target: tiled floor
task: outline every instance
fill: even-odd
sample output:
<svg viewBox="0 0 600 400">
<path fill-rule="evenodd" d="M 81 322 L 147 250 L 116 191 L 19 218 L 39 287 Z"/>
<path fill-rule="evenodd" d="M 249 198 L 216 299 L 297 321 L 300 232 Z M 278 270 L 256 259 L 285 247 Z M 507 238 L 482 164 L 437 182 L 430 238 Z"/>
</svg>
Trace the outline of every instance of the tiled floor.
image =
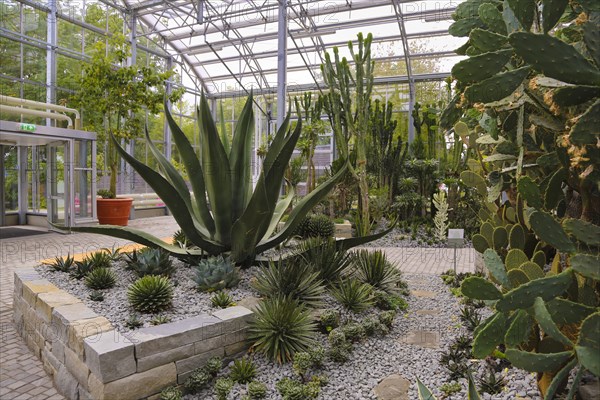
<svg viewBox="0 0 600 400">
<path fill-rule="evenodd" d="M 72 234 L 66 235 L 55 233 L 45 235 L 8 239 L 0 239 L 0 400 L 20 399 L 24 400 L 63 399 L 61 395 L 56 392 L 51 381 L 45 373 L 39 360 L 31 354 L 14 329 L 12 318 L 13 273 L 15 269 L 37 265 L 40 260 L 68 254 L 83 253 L 106 247 L 122 246 L 129 243 L 128 241 L 92 234 Z M 414 274 L 438 274 L 453 267 L 453 249 L 402 248 L 383 248 L 387 255 L 404 272 Z M 149 232 L 160 238 L 169 237 L 178 227 L 172 217 L 157 217 L 131 221 L 130 226 Z M 457 272 L 473 271 L 474 253 L 472 249 L 458 249 L 457 254 Z"/>
</svg>

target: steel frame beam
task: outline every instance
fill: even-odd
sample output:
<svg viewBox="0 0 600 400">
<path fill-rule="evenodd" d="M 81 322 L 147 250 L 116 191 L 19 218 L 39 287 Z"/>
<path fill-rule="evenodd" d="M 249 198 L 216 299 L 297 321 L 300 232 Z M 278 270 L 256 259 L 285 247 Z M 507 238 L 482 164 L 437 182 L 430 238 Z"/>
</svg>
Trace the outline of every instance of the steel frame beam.
<svg viewBox="0 0 600 400">
<path fill-rule="evenodd" d="M 410 51 L 405 25 L 405 19 L 398 0 L 393 0 L 392 2 L 394 6 L 395 14 L 398 23 L 402 41 L 406 69 L 409 89 L 409 105 L 408 138 L 408 142 L 411 143 L 414 141 L 415 128 L 413 122 L 413 118 L 412 113 L 414 108 L 416 93 L 415 84 L 412 71 Z"/>
</svg>

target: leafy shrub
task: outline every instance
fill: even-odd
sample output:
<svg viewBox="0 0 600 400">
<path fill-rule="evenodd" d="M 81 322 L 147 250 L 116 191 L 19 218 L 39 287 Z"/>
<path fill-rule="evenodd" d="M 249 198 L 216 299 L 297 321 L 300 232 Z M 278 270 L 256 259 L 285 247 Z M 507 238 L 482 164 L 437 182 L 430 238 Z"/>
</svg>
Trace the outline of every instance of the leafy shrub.
<svg viewBox="0 0 600 400">
<path fill-rule="evenodd" d="M 482 375 L 482 377 L 477 379 L 479 385 L 479 391 L 482 393 L 487 393 L 491 395 L 497 394 L 501 393 L 506 385 L 505 379 L 501 375 L 498 379 L 498 375 L 492 370 L 494 369 L 488 368 L 488 371 Z"/>
<path fill-rule="evenodd" d="M 102 292 L 97 290 L 92 290 L 90 294 L 89 295 L 89 299 L 93 301 L 102 301 L 104 300 L 104 296 Z"/>
<path fill-rule="evenodd" d="M 472 332 L 477 328 L 481 322 L 481 316 L 474 307 L 466 305 L 461 310 L 460 319 L 468 330 Z"/>
<path fill-rule="evenodd" d="M 324 333 L 328 333 L 339 326 L 340 322 L 340 316 L 338 311 L 334 309 L 327 309 L 320 315 L 319 320 L 319 324 L 320 330 Z"/>
<path fill-rule="evenodd" d="M 190 247 L 192 245 L 191 243 L 183 231 L 184 230 L 178 229 L 173 235 L 173 237 L 172 244 L 184 248 Z"/>
<path fill-rule="evenodd" d="M 443 384 L 440 388 L 440 391 L 447 397 L 451 396 L 453 394 L 458 393 L 462 390 L 462 386 L 457 382 L 453 382 L 451 383 L 447 383 Z"/>
<path fill-rule="evenodd" d="M 365 330 L 362 324 L 356 323 L 348 323 L 341 328 L 344 333 L 346 340 L 353 342 L 357 342 L 365 338 L 366 334 Z"/>
<path fill-rule="evenodd" d="M 130 329 L 135 329 L 139 328 L 143 326 L 143 322 L 142 322 L 137 314 L 132 314 L 127 320 L 124 325 Z"/>
<path fill-rule="evenodd" d="M 114 286 L 117 278 L 115 274 L 111 269 L 104 267 L 100 267 L 92 270 L 85 278 L 85 285 L 91 289 L 99 290 L 104 289 L 108 289 Z"/>
<path fill-rule="evenodd" d="M 221 371 L 223 362 L 221 357 L 215 356 L 208 359 L 206 364 L 204 367 L 205 369 L 210 375 L 215 376 Z"/>
<path fill-rule="evenodd" d="M 390 328 L 393 326 L 393 323 L 396 316 L 396 312 L 393 310 L 387 310 L 389 311 L 384 311 L 380 313 L 378 317 L 380 322 L 387 327 Z"/>
<path fill-rule="evenodd" d="M 149 322 L 153 325 L 159 325 L 171 322 L 171 318 L 165 315 L 158 315 L 156 316 Z"/>
<path fill-rule="evenodd" d="M 194 279 L 198 286 L 198 291 L 211 292 L 234 287 L 240 282 L 239 270 L 229 259 L 222 256 L 211 257 L 198 261 L 193 267 L 196 272 Z"/>
<path fill-rule="evenodd" d="M 316 327 L 308 310 L 296 300 L 280 296 L 264 300 L 259 303 L 255 311 L 255 320 L 250 324 L 249 333 L 249 338 L 254 341 L 253 347 L 271 359 L 280 362 L 286 362 L 292 358 L 297 351 L 305 351 L 314 345 L 314 334 Z"/>
<path fill-rule="evenodd" d="M 159 400 L 181 400 L 182 396 L 182 392 L 181 391 L 178 387 L 174 386 L 170 386 L 162 390 L 160 394 Z"/>
<path fill-rule="evenodd" d="M 284 400 L 301 400 L 314 399 L 318 397 L 320 390 L 320 386 L 318 382 L 310 382 L 306 384 L 288 378 L 284 378 L 278 382 L 277 381 L 276 387 L 283 397 Z"/>
<path fill-rule="evenodd" d="M 84 260 L 76 261 L 72 270 L 71 268 L 70 275 L 75 279 L 79 280 L 83 278 L 89 274 L 95 267 L 93 263 L 87 258 L 82 259 Z"/>
<path fill-rule="evenodd" d="M 331 360 L 335 362 L 342 363 L 346 362 L 350 358 L 351 344 L 344 342 L 343 344 L 330 347 L 329 352 L 328 350 L 328 355 Z"/>
<path fill-rule="evenodd" d="M 280 295 L 290 297 L 312 307 L 316 307 L 322 305 L 322 297 L 324 289 L 318 276 L 308 265 L 295 262 L 289 260 L 287 261 L 281 261 L 278 263 L 271 261 L 268 267 L 261 269 L 252 285 L 258 292 L 267 297 L 272 297 Z"/>
<path fill-rule="evenodd" d="M 224 291 L 220 291 L 215 294 L 211 299 L 211 304 L 215 307 L 221 308 L 225 308 L 236 305 L 232 298 L 228 293 Z"/>
<path fill-rule="evenodd" d="M 192 373 L 185 382 L 184 386 L 185 386 L 186 391 L 191 393 L 195 393 L 207 387 L 213 378 L 204 368 L 198 368 L 192 372 Z"/>
<path fill-rule="evenodd" d="M 400 296 L 396 294 L 389 294 L 384 291 L 380 290 L 376 290 L 373 294 L 374 302 L 376 307 L 382 310 L 389 310 L 402 311 L 408 308 L 408 303 Z"/>
<path fill-rule="evenodd" d="M 347 273 L 351 265 L 351 258 L 348 252 L 342 250 L 338 250 L 336 242 L 333 238 L 323 239 L 319 237 L 305 240 L 299 246 L 297 252 L 297 256 L 305 263 L 311 266 L 314 271 L 318 273 L 320 278 L 329 286 L 338 281 Z"/>
<path fill-rule="evenodd" d="M 65 257 L 55 257 L 54 261 L 47 264 L 49 267 L 56 271 L 68 273 L 72 268 L 74 264 L 74 257 L 70 256 L 70 254 L 69 254 Z"/>
<path fill-rule="evenodd" d="M 353 312 L 358 313 L 367 309 L 373 305 L 372 296 L 372 288 L 368 284 L 364 284 L 354 278 L 350 278 L 340 282 L 338 286 L 332 289 L 332 294 L 344 307 Z"/>
<path fill-rule="evenodd" d="M 337 346 L 339 346 L 347 342 L 347 339 L 345 333 L 342 328 L 336 328 L 330 332 L 328 336 L 328 340 L 329 342 L 332 347 Z"/>
<path fill-rule="evenodd" d="M 234 385 L 234 381 L 229 378 L 220 378 L 216 380 L 214 388 L 218 400 L 226 400 Z"/>
<path fill-rule="evenodd" d="M 382 290 L 388 293 L 397 293 L 405 283 L 403 282 L 400 270 L 388 261 L 384 253 L 379 250 L 371 252 L 367 250 L 354 251 L 354 263 L 356 267 L 356 276 L 361 282 L 366 283 L 377 289 Z"/>
<path fill-rule="evenodd" d="M 130 254 L 126 254 L 126 269 L 134 272 L 139 277 L 150 275 L 160 275 L 170 277 L 175 271 L 172 261 L 169 256 L 169 253 L 159 248 L 145 248 L 139 252 L 135 250 Z"/>
<path fill-rule="evenodd" d="M 169 279 L 163 276 L 147 275 L 134 282 L 129 288 L 127 292 L 128 299 L 133 308 L 137 311 L 147 313 L 157 313 L 170 307 L 172 303 L 173 293 L 173 287 Z"/>
<path fill-rule="evenodd" d="M 256 367 L 251 359 L 246 357 L 243 357 L 235 360 L 230 372 L 230 377 L 235 381 L 241 384 L 249 383 L 256 375 Z"/>
<path fill-rule="evenodd" d="M 93 266 L 93 268 L 110 268 L 112 259 L 110 255 L 104 250 L 100 250 L 86 256 L 86 257 Z"/>
<path fill-rule="evenodd" d="M 267 392 L 267 388 L 265 384 L 261 382 L 257 381 L 252 381 L 248 384 L 247 388 L 247 392 L 251 400 L 252 399 L 261 399 L 265 397 L 266 397 Z"/>
</svg>

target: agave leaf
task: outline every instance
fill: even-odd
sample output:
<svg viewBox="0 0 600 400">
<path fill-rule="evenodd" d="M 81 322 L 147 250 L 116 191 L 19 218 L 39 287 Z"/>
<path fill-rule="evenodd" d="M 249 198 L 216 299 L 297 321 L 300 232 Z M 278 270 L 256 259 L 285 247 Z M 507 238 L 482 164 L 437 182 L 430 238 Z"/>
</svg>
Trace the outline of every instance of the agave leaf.
<svg viewBox="0 0 600 400">
<path fill-rule="evenodd" d="M 183 199 L 172 185 L 156 171 L 142 163 L 129 154 L 120 146 L 115 137 L 111 135 L 111 139 L 115 147 L 120 154 L 140 175 L 154 190 L 167 206 L 178 224 L 192 243 L 212 254 L 216 254 L 223 251 L 224 247 L 203 237 L 198 231 L 193 219 Z"/>
<path fill-rule="evenodd" d="M 337 240 L 336 243 L 338 250 L 347 250 L 354 247 L 376 240 L 382 237 L 391 232 L 394 228 L 398 220 L 396 220 L 391 227 L 383 231 L 376 234 L 368 235 L 359 237 L 355 237 L 344 239 Z"/>
<path fill-rule="evenodd" d="M 295 191 L 293 187 L 289 185 L 289 194 L 279 201 L 276 206 L 268 228 L 262 239 L 265 240 L 269 238 L 275 230 L 284 213 L 290 205 L 295 195 Z"/>
<path fill-rule="evenodd" d="M 223 102 L 221 100 L 220 105 L 220 126 L 221 124 L 220 138 L 223 145 L 227 154 L 230 154 L 231 150 L 231 145 L 229 142 L 229 140 L 226 129 L 226 125 L 225 121 L 224 114 Z"/>
<path fill-rule="evenodd" d="M 215 231 L 215 227 L 213 218 L 209 210 L 206 198 L 206 190 L 202 168 L 198 158 L 188 139 L 172 117 L 169 107 L 165 104 L 165 115 L 171 131 L 174 140 L 190 180 L 196 206 L 200 219 L 210 234 L 208 237 L 213 238 Z"/>
<path fill-rule="evenodd" d="M 232 217 L 235 222 L 243 213 L 249 201 L 252 194 L 251 164 L 252 158 L 252 142 L 255 125 L 253 107 L 253 96 L 251 94 L 246 102 L 238 120 L 233 137 L 231 150 L 229 154 L 229 165 L 231 169 L 232 187 L 232 201 L 233 213 Z"/>
<path fill-rule="evenodd" d="M 432 393 L 417 377 L 417 385 L 419 400 L 436 400 L 435 396 Z"/>
<path fill-rule="evenodd" d="M 220 242 L 226 244 L 232 243 L 230 237 L 232 225 L 232 190 L 231 175 L 229 169 L 229 159 L 221 142 L 205 96 L 203 94 L 197 111 L 198 117 L 202 146 L 201 150 L 202 154 L 201 162 L 205 180 L 206 190 L 210 202 L 216 229 L 216 239 Z"/>
<path fill-rule="evenodd" d="M 263 172 L 268 173 L 270 169 L 274 164 L 275 160 L 285 143 L 285 141 L 288 131 L 290 123 L 290 112 L 291 108 L 288 108 L 288 113 L 282 124 L 279 128 L 273 140 L 270 145 L 264 160 L 263 163 Z"/>
</svg>

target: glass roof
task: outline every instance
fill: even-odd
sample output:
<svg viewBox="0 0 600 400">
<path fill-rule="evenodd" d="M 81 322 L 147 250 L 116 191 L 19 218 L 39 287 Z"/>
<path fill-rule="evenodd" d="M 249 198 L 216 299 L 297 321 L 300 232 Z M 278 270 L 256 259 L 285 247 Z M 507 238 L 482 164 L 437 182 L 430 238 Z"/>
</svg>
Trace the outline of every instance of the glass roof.
<svg viewBox="0 0 600 400">
<path fill-rule="evenodd" d="M 378 83 L 438 80 L 448 76 L 452 66 L 458 59 L 453 50 L 463 44 L 465 40 L 450 36 L 446 31 L 452 22 L 451 15 L 460 1 L 443 3 L 436 0 L 405 1 L 377 0 L 325 0 L 319 1 L 287 0 L 288 29 L 287 42 L 287 81 L 289 90 L 314 90 L 323 87 L 320 68 L 325 51 L 331 52 L 334 46 L 339 46 L 340 56 L 349 56 L 347 44 L 350 39 L 356 43 L 358 32 L 373 33 L 372 56 L 376 63 Z M 183 83 L 207 92 L 211 97 L 228 97 L 252 88 L 259 93 L 277 93 L 279 0 L 220 1 L 214 0 L 127 0 L 118 2 L 113 0 L 146 28 L 138 36 L 159 35 L 170 49 L 169 53 L 190 75 Z"/>
</svg>

